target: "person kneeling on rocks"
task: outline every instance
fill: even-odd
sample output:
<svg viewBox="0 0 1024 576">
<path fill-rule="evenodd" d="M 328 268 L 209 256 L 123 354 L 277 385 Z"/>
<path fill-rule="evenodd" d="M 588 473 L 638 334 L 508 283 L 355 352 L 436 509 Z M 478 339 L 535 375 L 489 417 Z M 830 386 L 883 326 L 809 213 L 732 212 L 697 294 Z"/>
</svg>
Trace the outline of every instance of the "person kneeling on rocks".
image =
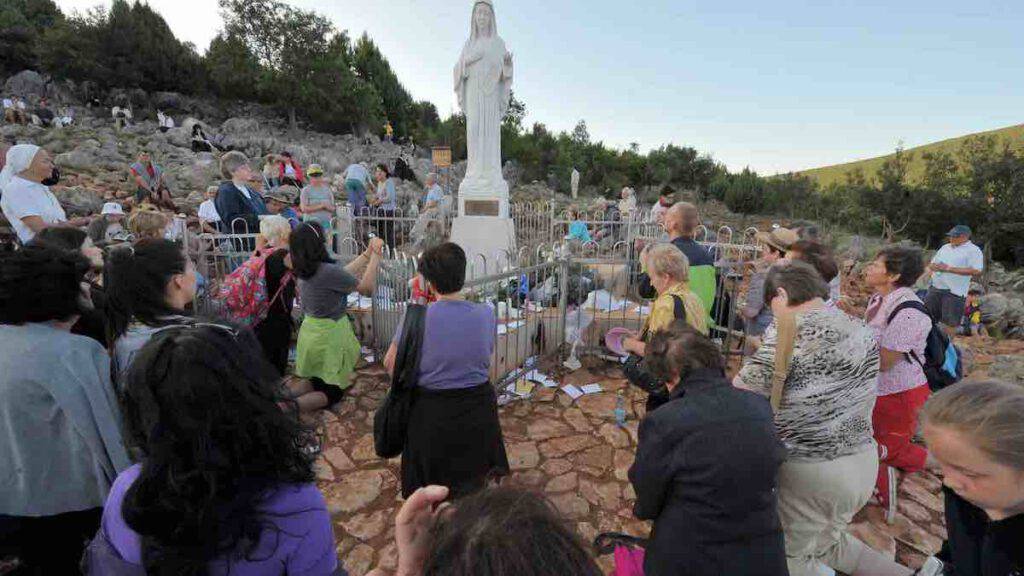
<svg viewBox="0 0 1024 576">
<path fill-rule="evenodd" d="M 733 387 L 725 376 L 725 360 L 714 341 L 679 319 L 667 329 L 655 333 L 647 345 L 645 362 L 652 376 L 665 383 L 670 391 L 668 402 L 647 415 L 640 424 L 637 455 L 628 475 L 638 497 L 633 511 L 639 519 L 654 521 L 643 569 L 648 576 L 746 575 L 783 576 L 787 574 L 784 539 L 776 502 L 777 476 L 787 452 L 776 434 L 771 406 L 765 397 Z"/>
</svg>

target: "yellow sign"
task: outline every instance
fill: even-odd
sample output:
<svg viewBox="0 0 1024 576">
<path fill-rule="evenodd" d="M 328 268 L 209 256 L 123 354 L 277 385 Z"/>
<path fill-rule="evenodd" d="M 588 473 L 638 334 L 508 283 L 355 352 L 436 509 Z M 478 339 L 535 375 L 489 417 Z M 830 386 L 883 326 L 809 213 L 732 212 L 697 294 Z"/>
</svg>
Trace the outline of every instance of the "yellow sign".
<svg viewBox="0 0 1024 576">
<path fill-rule="evenodd" d="M 450 147 L 445 146 L 443 147 L 436 147 L 432 148 L 432 161 L 435 167 L 440 168 L 446 168 L 451 166 L 452 162 L 452 155 Z"/>
</svg>

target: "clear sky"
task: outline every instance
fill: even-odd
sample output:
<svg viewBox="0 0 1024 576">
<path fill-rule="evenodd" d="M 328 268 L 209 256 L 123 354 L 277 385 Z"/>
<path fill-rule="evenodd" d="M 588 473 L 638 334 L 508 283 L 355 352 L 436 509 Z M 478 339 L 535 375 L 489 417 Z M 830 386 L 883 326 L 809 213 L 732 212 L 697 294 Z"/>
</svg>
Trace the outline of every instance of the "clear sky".
<svg viewBox="0 0 1024 576">
<path fill-rule="evenodd" d="M 763 173 L 792 171 L 889 153 L 901 142 L 907 147 L 1024 122 L 1024 0 L 674 0 L 495 0 L 499 30 L 516 59 L 515 93 L 527 105 L 527 123 L 542 122 L 554 130 L 570 130 L 579 119 L 586 119 L 592 138 L 620 148 L 636 142 L 645 150 L 668 143 L 691 146 L 713 155 L 734 170 L 749 166 Z M 290 0 L 293 5 L 322 12 L 354 37 L 365 31 L 375 40 L 415 99 L 431 100 L 446 117 L 455 106 L 450 72 L 468 32 L 472 0 Z M 221 25 L 216 0 L 149 0 L 149 4 L 164 15 L 175 34 L 204 50 Z M 100 0 L 56 0 L 63 10 L 103 4 Z"/>
</svg>

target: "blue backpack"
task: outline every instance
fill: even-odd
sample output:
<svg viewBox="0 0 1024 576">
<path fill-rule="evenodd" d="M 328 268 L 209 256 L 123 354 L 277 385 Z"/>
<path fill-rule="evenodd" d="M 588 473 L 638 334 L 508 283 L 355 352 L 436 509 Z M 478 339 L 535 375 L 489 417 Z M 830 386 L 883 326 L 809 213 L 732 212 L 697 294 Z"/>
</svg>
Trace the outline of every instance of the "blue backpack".
<svg viewBox="0 0 1024 576">
<path fill-rule="evenodd" d="M 887 323 L 891 323 L 897 314 L 903 310 L 910 309 L 916 310 L 928 316 L 932 323 L 931 329 L 928 335 L 923 360 L 913 351 L 904 354 L 909 360 L 916 362 L 922 367 L 930 388 L 934 392 L 940 390 L 961 380 L 963 376 L 962 356 L 961 352 L 950 340 L 941 327 L 922 302 L 918 301 L 907 301 L 898 305 L 889 316 Z"/>
</svg>

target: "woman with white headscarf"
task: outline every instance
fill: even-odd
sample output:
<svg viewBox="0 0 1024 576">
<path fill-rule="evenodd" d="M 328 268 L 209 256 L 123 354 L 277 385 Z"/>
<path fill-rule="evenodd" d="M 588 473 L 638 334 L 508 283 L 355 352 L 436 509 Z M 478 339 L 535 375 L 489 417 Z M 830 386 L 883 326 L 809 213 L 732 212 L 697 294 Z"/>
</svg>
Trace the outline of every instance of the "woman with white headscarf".
<svg viewBox="0 0 1024 576">
<path fill-rule="evenodd" d="M 29 242 L 38 232 L 47 227 L 66 223 L 73 226 L 83 226 L 89 224 L 90 218 L 76 218 L 69 221 L 57 198 L 51 193 L 48 186 L 56 182 L 56 172 L 50 155 L 46 150 L 30 144 L 20 144 L 10 148 L 7 152 L 5 165 L 0 175 L 0 208 L 23 244 Z"/>
</svg>

